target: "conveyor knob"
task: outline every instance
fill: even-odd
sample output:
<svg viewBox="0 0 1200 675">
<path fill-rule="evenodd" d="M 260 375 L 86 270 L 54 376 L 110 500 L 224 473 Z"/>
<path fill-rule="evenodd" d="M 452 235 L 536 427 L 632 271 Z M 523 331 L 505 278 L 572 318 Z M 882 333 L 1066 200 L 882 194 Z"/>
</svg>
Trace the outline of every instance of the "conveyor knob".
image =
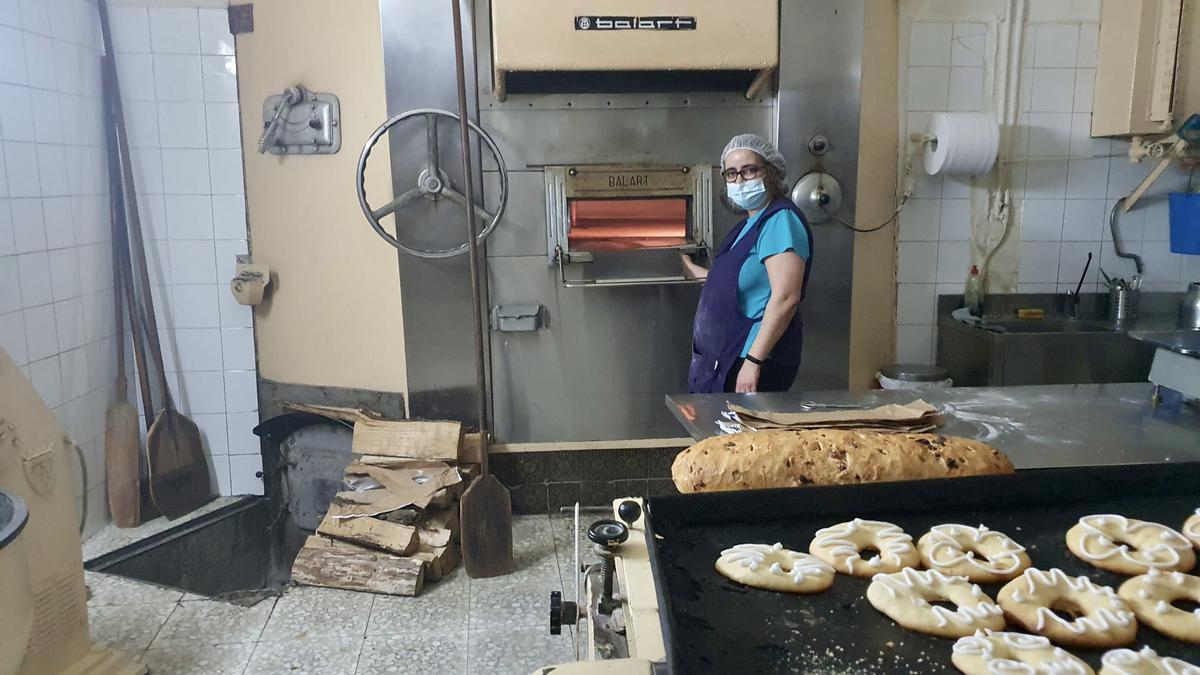
<svg viewBox="0 0 1200 675">
<path fill-rule="evenodd" d="M 563 601 L 561 592 L 557 591 L 552 591 L 550 595 L 550 631 L 552 635 L 560 635 L 563 624 L 576 625 L 578 618 L 578 611 L 576 603 L 571 601 Z"/>
<path fill-rule="evenodd" d="M 588 539 L 594 543 L 606 548 L 610 548 L 624 542 L 628 537 L 629 531 L 625 524 L 611 519 L 604 519 L 595 522 L 588 528 Z"/>
<path fill-rule="evenodd" d="M 617 513 L 621 520 L 625 522 L 630 528 L 640 517 L 642 512 L 641 507 L 638 502 L 631 500 L 626 500 L 619 505 Z"/>
</svg>

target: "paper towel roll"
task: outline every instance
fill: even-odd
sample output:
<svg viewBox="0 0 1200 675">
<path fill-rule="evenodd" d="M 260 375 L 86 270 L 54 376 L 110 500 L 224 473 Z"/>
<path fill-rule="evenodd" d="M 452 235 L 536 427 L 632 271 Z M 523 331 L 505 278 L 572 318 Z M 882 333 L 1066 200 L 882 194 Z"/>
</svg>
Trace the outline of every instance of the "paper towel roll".
<svg viewBox="0 0 1200 675">
<path fill-rule="evenodd" d="M 999 127 L 995 118 L 987 113 L 935 113 L 930 122 L 927 133 L 933 140 L 926 144 L 923 159 L 926 174 L 959 174 L 978 175 L 988 172 L 995 162 L 999 147 Z"/>
</svg>

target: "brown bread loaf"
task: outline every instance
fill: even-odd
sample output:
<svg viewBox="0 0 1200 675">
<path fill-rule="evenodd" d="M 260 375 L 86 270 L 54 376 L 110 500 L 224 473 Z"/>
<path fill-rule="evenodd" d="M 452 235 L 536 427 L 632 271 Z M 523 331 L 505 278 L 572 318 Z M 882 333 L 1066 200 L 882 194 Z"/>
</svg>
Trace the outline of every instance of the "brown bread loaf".
<svg viewBox="0 0 1200 675">
<path fill-rule="evenodd" d="M 1015 471 L 1011 461 L 1001 452 L 979 441 L 931 434 L 895 433 L 832 429 L 784 430 L 749 432 L 709 438 L 681 452 L 672 465 L 672 476 L 677 489 L 684 493 L 841 484 L 1010 473 Z"/>
</svg>

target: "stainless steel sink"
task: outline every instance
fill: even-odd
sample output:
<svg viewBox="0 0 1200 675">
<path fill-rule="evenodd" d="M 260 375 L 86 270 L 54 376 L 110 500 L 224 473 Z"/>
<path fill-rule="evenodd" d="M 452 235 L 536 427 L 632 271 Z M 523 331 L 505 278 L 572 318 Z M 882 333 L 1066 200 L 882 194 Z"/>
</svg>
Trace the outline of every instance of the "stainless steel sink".
<svg viewBox="0 0 1200 675">
<path fill-rule="evenodd" d="M 1110 333 L 1115 331 L 1111 326 L 1097 322 L 1057 318 L 1049 319 L 1025 320 L 985 321 L 975 327 L 981 330 L 999 333 L 1034 334 L 1069 333 Z"/>
</svg>

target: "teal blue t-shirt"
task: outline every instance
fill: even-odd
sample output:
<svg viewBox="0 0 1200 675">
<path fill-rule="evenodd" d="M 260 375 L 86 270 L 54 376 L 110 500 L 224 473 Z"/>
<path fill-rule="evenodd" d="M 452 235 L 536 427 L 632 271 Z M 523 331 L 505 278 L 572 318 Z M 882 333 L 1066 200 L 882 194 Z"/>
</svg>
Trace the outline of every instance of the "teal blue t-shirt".
<svg viewBox="0 0 1200 675">
<path fill-rule="evenodd" d="M 758 334 L 768 301 L 771 295 L 771 289 L 765 262 L 771 256 L 791 250 L 807 261 L 811 254 L 806 226 L 796 214 L 789 210 L 776 211 L 762 226 L 758 240 L 740 269 L 737 289 L 738 305 L 741 312 L 747 317 L 755 320 L 741 353 L 743 357 L 748 353 Z M 735 244 L 743 238 L 761 216 L 761 212 L 749 218 L 735 240 Z"/>
</svg>

